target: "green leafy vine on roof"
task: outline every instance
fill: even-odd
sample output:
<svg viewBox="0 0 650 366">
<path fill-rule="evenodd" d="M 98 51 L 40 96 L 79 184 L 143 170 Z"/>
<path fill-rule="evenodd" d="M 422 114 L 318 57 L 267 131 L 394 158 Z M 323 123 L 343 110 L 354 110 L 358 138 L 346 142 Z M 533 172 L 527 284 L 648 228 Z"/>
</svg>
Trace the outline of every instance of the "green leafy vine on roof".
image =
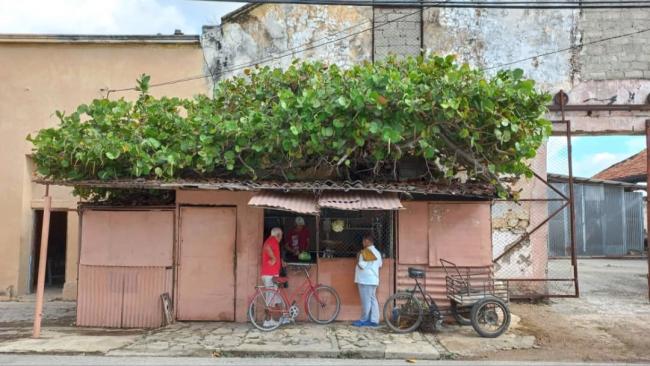
<svg viewBox="0 0 650 366">
<path fill-rule="evenodd" d="M 177 178 L 307 179 L 321 177 L 383 181 L 399 179 L 400 164 L 407 160 L 419 162 L 424 172 L 420 179 L 439 182 L 465 172 L 469 178 L 494 184 L 504 190 L 498 178 L 504 175 L 519 177 L 532 175 L 528 163 L 550 132 L 550 123 L 543 118 L 549 98 L 548 94 L 536 90 L 534 81 L 524 78 L 522 70 L 502 71 L 492 76 L 455 61 L 453 56 L 441 57 L 434 56 L 358 64 L 346 69 L 316 61 L 295 62 L 285 70 L 267 67 L 247 69 L 242 76 L 218 82 L 212 97 L 201 95 L 187 99 L 166 97 L 156 98 L 148 94 L 149 76 L 143 75 L 136 88 L 142 93 L 136 101 L 100 99 L 81 105 L 71 114 L 56 112 L 61 124 L 57 127 L 44 129 L 28 139 L 33 143 L 33 158 L 41 176 L 57 180 L 120 179 L 141 178 L 167 180 Z"/>
</svg>

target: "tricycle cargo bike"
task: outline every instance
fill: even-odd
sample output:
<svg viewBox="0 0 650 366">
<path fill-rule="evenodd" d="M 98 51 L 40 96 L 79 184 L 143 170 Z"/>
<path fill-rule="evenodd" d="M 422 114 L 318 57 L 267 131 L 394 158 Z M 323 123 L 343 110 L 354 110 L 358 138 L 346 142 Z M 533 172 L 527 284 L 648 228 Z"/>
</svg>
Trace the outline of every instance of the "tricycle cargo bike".
<svg viewBox="0 0 650 366">
<path fill-rule="evenodd" d="M 451 304 L 450 311 L 454 319 L 461 325 L 471 325 L 480 336 L 492 338 L 500 336 L 508 329 L 511 317 L 508 304 L 509 300 L 508 286 L 506 281 L 494 279 L 491 270 L 480 271 L 467 269 L 461 270 L 458 266 L 451 262 L 441 259 L 442 266 L 445 271 L 446 295 Z M 389 328 L 396 332 L 404 333 L 416 330 L 425 322 L 432 322 L 435 329 L 440 327 L 447 312 L 441 311 L 435 301 L 423 288 L 420 283 L 420 279 L 425 279 L 426 273 L 423 269 L 408 267 L 409 277 L 415 280 L 415 286 L 410 290 L 395 293 L 386 302 L 384 308 L 384 318 Z"/>
</svg>

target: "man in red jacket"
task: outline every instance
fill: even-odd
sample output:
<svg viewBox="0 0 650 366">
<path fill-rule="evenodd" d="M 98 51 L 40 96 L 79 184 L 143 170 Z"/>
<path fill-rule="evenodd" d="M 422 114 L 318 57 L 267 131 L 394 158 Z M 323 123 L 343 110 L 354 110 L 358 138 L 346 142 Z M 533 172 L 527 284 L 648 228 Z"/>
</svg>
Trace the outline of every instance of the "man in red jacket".
<svg viewBox="0 0 650 366">
<path fill-rule="evenodd" d="M 271 230 L 271 233 L 264 243 L 262 249 L 262 255 L 260 275 L 263 285 L 267 288 L 277 288 L 276 284 L 272 281 L 274 277 L 278 277 L 282 266 L 280 254 L 280 244 L 283 234 L 282 229 L 276 227 Z M 277 305 L 281 303 L 281 299 L 277 293 L 267 292 L 267 304 L 275 306 L 277 309 Z M 267 313 L 264 323 L 265 327 L 276 325 L 278 322 L 270 318 L 270 314 Z M 283 317 L 280 322 L 284 323 L 285 321 Z"/>
</svg>

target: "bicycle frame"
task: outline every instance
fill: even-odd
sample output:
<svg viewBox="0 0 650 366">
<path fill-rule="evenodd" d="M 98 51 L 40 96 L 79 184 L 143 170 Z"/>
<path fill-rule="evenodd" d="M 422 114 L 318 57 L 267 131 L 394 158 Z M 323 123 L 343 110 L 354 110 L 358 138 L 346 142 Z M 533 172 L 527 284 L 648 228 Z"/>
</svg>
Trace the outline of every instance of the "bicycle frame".
<svg viewBox="0 0 650 366">
<path fill-rule="evenodd" d="M 420 284 L 417 278 L 415 278 L 416 285 L 410 290 L 408 290 L 410 293 L 415 294 L 417 289 L 420 294 L 429 308 L 433 305 L 437 308 L 437 304 L 435 302 L 424 290 Z"/>
<path fill-rule="evenodd" d="M 274 292 L 274 295 L 268 300 L 265 299 L 265 305 L 267 308 L 271 308 L 271 304 L 275 304 L 275 296 L 280 296 L 287 306 L 287 312 L 297 298 L 299 294 L 302 294 L 302 305 L 305 310 L 307 306 L 307 299 L 310 294 L 315 291 L 315 290 L 318 285 L 313 283 L 309 274 L 306 268 L 302 268 L 305 274 L 305 278 L 299 287 L 288 295 L 287 291 L 283 287 L 273 288 L 268 288 L 262 285 L 260 286 L 256 286 L 256 294 L 260 293 L 264 290 L 269 290 Z M 249 302 L 250 303 L 255 295 L 252 296 Z"/>
</svg>

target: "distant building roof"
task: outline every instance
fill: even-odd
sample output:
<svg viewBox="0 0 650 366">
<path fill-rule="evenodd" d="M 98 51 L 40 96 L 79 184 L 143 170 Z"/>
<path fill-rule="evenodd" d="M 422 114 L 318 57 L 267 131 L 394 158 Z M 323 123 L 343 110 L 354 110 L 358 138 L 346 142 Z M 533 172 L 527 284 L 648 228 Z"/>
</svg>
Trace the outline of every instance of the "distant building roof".
<svg viewBox="0 0 650 366">
<path fill-rule="evenodd" d="M 72 34 L 0 34 L 0 43 L 95 43 L 110 43 L 114 44 L 135 43 L 174 44 L 200 44 L 200 39 L 198 35 L 185 35 L 181 34 L 167 35 L 94 35 Z"/>
<path fill-rule="evenodd" d="M 647 149 L 644 150 L 630 157 L 607 168 L 593 176 L 594 179 L 628 182 L 633 183 L 647 181 Z"/>
<path fill-rule="evenodd" d="M 646 185 L 640 184 L 631 183 L 620 181 L 605 180 L 592 178 L 574 177 L 573 178 L 574 183 L 579 184 L 601 184 L 613 186 L 619 186 L 623 188 L 627 191 L 646 190 Z M 568 182 L 568 175 L 549 173 L 547 175 L 549 183 L 564 183 Z"/>
</svg>

